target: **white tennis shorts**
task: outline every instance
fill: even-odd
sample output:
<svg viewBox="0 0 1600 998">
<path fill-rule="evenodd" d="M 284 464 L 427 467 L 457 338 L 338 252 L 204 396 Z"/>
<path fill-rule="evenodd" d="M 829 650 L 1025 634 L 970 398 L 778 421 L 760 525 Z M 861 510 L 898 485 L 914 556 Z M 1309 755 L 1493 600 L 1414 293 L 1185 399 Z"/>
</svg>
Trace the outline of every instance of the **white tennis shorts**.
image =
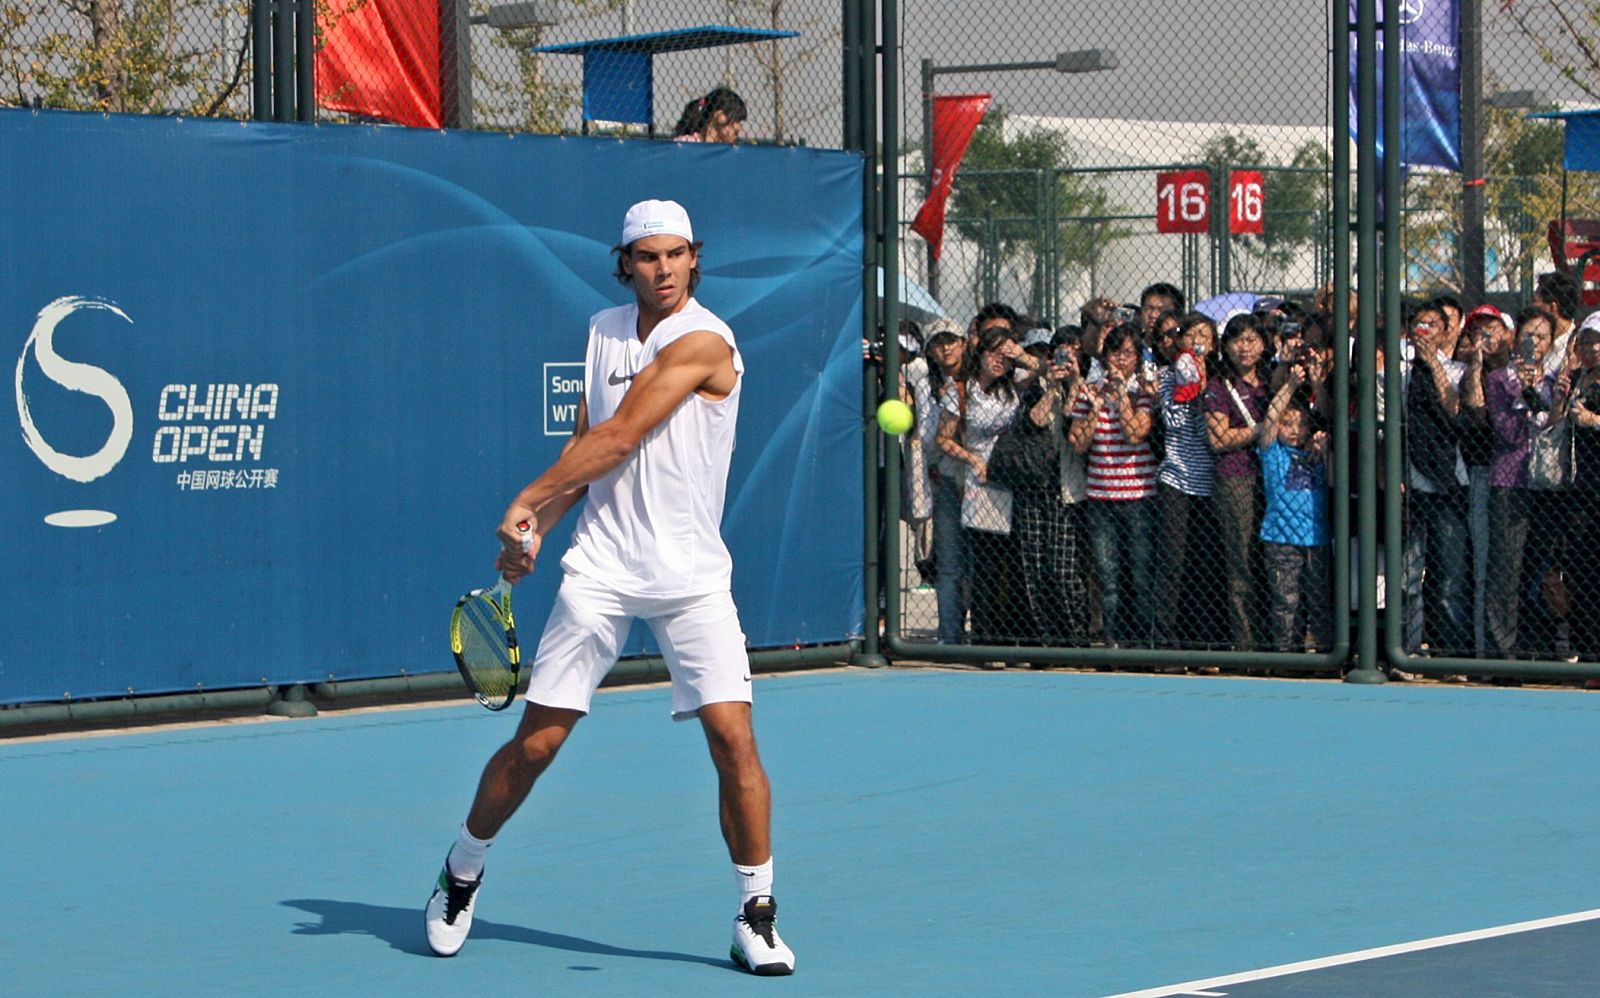
<svg viewBox="0 0 1600 998">
<path fill-rule="evenodd" d="M 688 720 L 705 704 L 721 702 L 752 702 L 752 682 L 744 636 L 730 592 L 671 599 L 629 597 L 570 572 L 564 577 L 538 647 L 525 699 L 542 705 L 588 712 L 593 693 L 616 663 L 635 617 L 650 625 L 672 680 L 671 710 L 674 720 Z"/>
</svg>

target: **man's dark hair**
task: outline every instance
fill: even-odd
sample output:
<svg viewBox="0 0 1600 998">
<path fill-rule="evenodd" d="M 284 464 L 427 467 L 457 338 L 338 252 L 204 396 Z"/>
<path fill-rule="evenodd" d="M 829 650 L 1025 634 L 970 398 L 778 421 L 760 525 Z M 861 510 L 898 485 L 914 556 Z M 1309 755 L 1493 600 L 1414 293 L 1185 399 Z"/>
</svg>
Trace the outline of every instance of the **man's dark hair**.
<svg viewBox="0 0 1600 998">
<path fill-rule="evenodd" d="M 1562 319 L 1570 321 L 1575 317 L 1578 294 L 1577 284 L 1572 275 L 1559 271 L 1551 271 L 1539 275 L 1536 282 L 1535 293 L 1547 302 Z"/>
<path fill-rule="evenodd" d="M 986 322 L 992 319 L 999 318 L 1004 319 L 1013 330 L 1017 328 L 1019 324 L 1020 315 L 1015 309 L 1001 302 L 989 302 L 982 306 L 978 311 L 974 319 L 975 326 L 980 327 Z"/>
<path fill-rule="evenodd" d="M 1558 324 L 1556 314 L 1549 309 L 1538 305 L 1532 305 L 1519 312 L 1515 319 L 1514 335 L 1520 340 L 1522 327 L 1528 322 L 1540 319 L 1544 320 L 1549 326 L 1552 340 L 1556 337 Z"/>
<path fill-rule="evenodd" d="M 1315 312 L 1305 314 L 1304 323 L 1302 331 L 1302 341 L 1307 346 L 1320 350 L 1329 348 L 1333 342 L 1331 333 L 1332 325 L 1331 317 L 1325 313 Z"/>
<path fill-rule="evenodd" d="M 1441 311 L 1452 310 L 1459 316 L 1464 318 L 1465 311 L 1460 300 L 1453 295 L 1444 293 L 1437 296 L 1432 300 L 1432 304 Z"/>
<path fill-rule="evenodd" d="M 1165 297 L 1172 303 L 1172 310 L 1181 314 L 1185 308 L 1185 299 L 1182 291 L 1171 283 L 1163 282 L 1157 282 L 1148 286 L 1141 292 L 1139 301 L 1142 308 L 1148 298 L 1153 295 Z"/>
<path fill-rule="evenodd" d="M 1407 314 L 1407 326 L 1413 324 L 1418 317 L 1426 313 L 1433 313 L 1444 319 L 1444 314 L 1442 308 L 1436 299 L 1422 300 L 1412 305 Z"/>
<path fill-rule="evenodd" d="M 631 277 L 623 266 L 623 259 L 630 253 L 633 243 L 624 246 L 620 245 L 612 247 L 616 260 L 613 276 L 624 286 L 631 284 Z M 694 240 L 689 243 L 691 250 L 696 254 L 696 265 L 690 270 L 689 293 L 693 295 L 697 288 L 701 278 L 698 262 L 698 258 L 703 242 L 699 240 Z"/>
</svg>

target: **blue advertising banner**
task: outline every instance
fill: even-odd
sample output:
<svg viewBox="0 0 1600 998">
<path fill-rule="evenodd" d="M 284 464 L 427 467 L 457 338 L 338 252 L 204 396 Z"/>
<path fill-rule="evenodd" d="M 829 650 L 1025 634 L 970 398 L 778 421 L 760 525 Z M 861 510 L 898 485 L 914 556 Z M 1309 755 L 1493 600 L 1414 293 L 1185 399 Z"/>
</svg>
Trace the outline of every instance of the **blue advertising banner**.
<svg viewBox="0 0 1600 998">
<path fill-rule="evenodd" d="M 447 613 L 462 590 L 493 582 L 494 528 L 511 495 L 555 459 L 575 420 L 589 314 L 631 297 L 612 275 L 625 207 L 647 196 L 681 200 L 704 243 L 699 299 L 732 325 L 749 368 L 723 529 L 735 557 L 734 594 L 752 647 L 833 642 L 861 632 L 861 159 L 841 152 L 354 127 L 335 128 L 0 110 L 0 338 L 14 364 L 15 431 L 0 435 L 0 597 L 0 703 L 450 670 Z M 548 541 L 538 570 L 514 595 L 526 641 L 536 641 L 558 580 L 565 530 Z M 628 650 L 647 650 L 642 627 Z"/>
<path fill-rule="evenodd" d="M 1403 167 L 1430 166 L 1460 171 L 1460 66 L 1459 9 L 1457 0 L 1401 0 L 1399 5 L 1403 45 L 1401 95 L 1402 107 Z M 1352 35 L 1349 107 L 1352 139 L 1356 139 L 1355 44 Z M 1379 91 L 1377 121 L 1382 125 L 1382 39 L 1380 34 L 1378 76 Z M 1351 0 L 1351 24 L 1356 22 L 1358 0 Z M 1375 137 L 1380 161 L 1384 153 L 1381 133 Z M 1370 0 L 1379 8 L 1377 18 L 1382 23 L 1382 0 Z"/>
</svg>

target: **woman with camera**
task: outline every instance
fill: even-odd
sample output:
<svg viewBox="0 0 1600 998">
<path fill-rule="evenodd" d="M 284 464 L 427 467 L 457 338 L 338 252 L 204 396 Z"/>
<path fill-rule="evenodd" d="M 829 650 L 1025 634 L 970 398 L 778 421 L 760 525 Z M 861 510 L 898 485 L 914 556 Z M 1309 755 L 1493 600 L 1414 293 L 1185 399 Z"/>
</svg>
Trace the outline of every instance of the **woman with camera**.
<svg viewBox="0 0 1600 998">
<path fill-rule="evenodd" d="M 978 644 L 999 644 L 1014 641 L 1015 625 L 1005 620 L 1017 557 L 1012 530 L 1012 496 L 1010 490 L 988 483 L 987 464 L 997 438 L 1012 424 L 1020 405 L 1013 375 L 1015 345 L 1009 338 L 1009 329 L 997 328 L 980 332 L 976 350 L 967 358 L 966 377 L 946 393 L 937 440 L 942 452 L 965 466 L 961 493 L 960 522 L 971 582 L 970 605 L 972 642 Z"/>
<path fill-rule="evenodd" d="M 1151 636 L 1153 588 L 1150 577 L 1152 550 L 1152 507 L 1158 465 L 1148 440 L 1152 424 L 1155 386 L 1139 375 L 1140 352 L 1137 334 L 1131 326 L 1119 323 L 1104 331 L 1100 359 L 1106 375 L 1099 381 L 1081 385 L 1070 412 L 1069 442 L 1078 453 L 1087 455 L 1089 540 L 1099 579 L 1107 645 L 1148 644 Z M 1131 593 L 1131 610 L 1123 610 L 1123 592 Z M 1123 587 L 1123 570 L 1127 571 L 1127 587 Z"/>
<path fill-rule="evenodd" d="M 1486 595 L 1486 622 L 1491 653 L 1503 658 L 1516 658 L 1519 652 L 1519 615 L 1525 557 L 1536 571 L 1544 570 L 1543 557 L 1550 549 L 1544 538 L 1551 532 L 1545 497 L 1529 488 L 1529 452 L 1534 435 L 1549 424 L 1554 379 L 1546 375 L 1544 365 L 1555 336 L 1556 320 L 1545 308 L 1531 307 L 1518 316 L 1516 342 L 1510 363 L 1484 378 L 1485 410 L 1494 435 L 1490 467 L 1490 561 L 1494 568 Z M 1531 534 L 1531 525 L 1538 522 L 1538 534 Z M 1530 542 L 1536 547 L 1532 557 L 1528 557 Z"/>
<path fill-rule="evenodd" d="M 1157 597 L 1155 615 L 1155 636 L 1157 645 L 1174 646 L 1179 643 L 1179 618 L 1190 537 L 1211 537 L 1215 531 L 1211 502 L 1214 460 L 1207 441 L 1203 400 L 1216 343 L 1216 326 L 1210 317 L 1198 312 L 1185 315 L 1177 322 L 1170 364 L 1159 371 L 1158 389 L 1161 417 L 1165 430 L 1165 453 L 1159 469 L 1156 500 L 1160 553 L 1157 569 Z M 1190 630 L 1198 621 L 1182 621 Z"/>
<path fill-rule="evenodd" d="M 1010 433 L 1014 451 L 1028 456 L 1015 462 L 1015 480 L 1010 482 L 1013 500 L 1013 531 L 1019 563 L 1020 598 L 1011 602 L 1026 609 L 1027 618 L 1017 630 L 1021 639 L 1047 647 L 1082 645 L 1088 630 L 1088 590 L 1080 558 L 1081 510 L 1086 494 L 1082 456 L 1065 446 L 1065 411 L 1080 379 L 1079 338 L 1073 327 L 1063 327 L 1048 339 L 1037 376 L 1020 385 L 1021 405 Z M 990 464 L 990 479 L 1004 482 L 1007 470 L 1000 454 Z"/>
<path fill-rule="evenodd" d="M 1227 613 L 1234 649 L 1242 651 L 1255 650 L 1261 609 L 1257 582 L 1259 567 L 1258 533 L 1262 514 L 1261 464 L 1257 450 L 1261 423 L 1268 409 L 1270 375 L 1266 358 L 1266 340 L 1259 317 L 1246 313 L 1230 317 L 1223 330 L 1218 376 L 1211 379 L 1204 396 L 1208 439 L 1214 458 L 1213 503 L 1220 530 L 1227 598 Z"/>
<path fill-rule="evenodd" d="M 934 584 L 938 609 L 938 641 L 947 644 L 961 644 L 966 619 L 967 563 L 961 527 L 961 499 L 967 465 L 943 451 L 938 442 L 943 410 L 954 395 L 957 406 L 964 391 L 966 337 L 960 329 L 952 323 L 932 326 L 926 343 L 927 377 L 913 384 L 918 435 L 923 441 L 932 493 L 932 535 Z"/>
</svg>

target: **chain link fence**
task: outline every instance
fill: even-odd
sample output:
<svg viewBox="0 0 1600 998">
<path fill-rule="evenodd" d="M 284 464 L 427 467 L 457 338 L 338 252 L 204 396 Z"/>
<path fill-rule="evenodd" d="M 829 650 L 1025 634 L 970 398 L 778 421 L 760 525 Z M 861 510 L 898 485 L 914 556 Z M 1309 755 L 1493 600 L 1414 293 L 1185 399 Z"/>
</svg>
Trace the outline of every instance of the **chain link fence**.
<svg viewBox="0 0 1600 998">
<path fill-rule="evenodd" d="M 1026 661 L 1047 647 L 1321 653 L 1335 648 L 1335 552 L 1347 551 L 1347 537 L 1336 536 L 1331 470 L 1347 423 L 1332 400 L 1336 349 L 1344 344 L 1314 301 L 1331 277 L 1330 107 L 1329 9 L 1312 2 L 1262 18 L 1258 6 L 1190 3 L 1095 8 L 1065 23 L 1019 1 L 975 10 L 914 0 L 904 5 L 903 268 L 927 289 L 956 335 L 929 344 L 906 371 L 919 422 L 906 462 L 907 514 L 901 571 L 903 638 L 935 645 L 986 644 L 985 657 Z M 930 224 L 927 197 L 948 189 L 943 225 Z M 1031 453 L 1048 474 L 1020 475 L 1012 452 Z M 1218 58 L 1252 37 L 1249 58 Z M 943 328 L 927 307 L 922 330 Z"/>
<path fill-rule="evenodd" d="M 838 147 L 843 133 L 841 8 L 837 0 L 687 0 L 650 4 L 627 0 L 557 0 L 485 3 L 451 0 L 282 0 L 266 5 L 268 31 L 283 47 L 294 45 L 294 30 L 278 34 L 272 19 L 312 14 L 317 118 L 334 121 L 373 121 L 427 127 L 463 127 L 518 132 L 674 137 L 680 130 L 700 138 Z M 0 106 L 245 118 L 252 116 L 251 83 L 272 68 L 271 43 L 253 47 L 251 2 L 207 0 L 0 0 Z"/>
<path fill-rule="evenodd" d="M 1024 2 L 970 11 L 914 0 L 904 5 L 901 266 L 929 292 L 909 313 L 924 337 L 906 375 L 919 426 L 904 448 L 900 637 L 929 645 L 987 644 L 982 656 L 1027 662 L 1036 649 L 1064 647 L 1325 651 L 1347 624 L 1350 477 L 1335 458 L 1350 439 L 1350 330 L 1333 328 L 1330 122 L 1347 97 L 1332 93 L 1330 8 L 1313 2 L 1263 18 L 1251 4 L 1138 4 L 1083 13 L 1067 27 L 1008 34 L 992 25 L 1052 23 Z M 1439 342 L 1450 390 L 1430 402 L 1433 378 L 1413 352 L 1409 308 L 1378 407 L 1404 456 L 1379 479 L 1392 529 L 1376 570 L 1388 569 L 1390 647 L 1410 656 L 1576 660 L 1600 653 L 1586 610 L 1600 595 L 1589 556 L 1596 513 L 1585 468 L 1586 391 L 1600 408 L 1600 378 L 1570 327 L 1600 300 L 1559 305 L 1542 274 L 1569 265 L 1600 231 L 1595 177 L 1561 169 L 1561 123 L 1528 118 L 1529 111 L 1600 104 L 1600 71 L 1583 39 L 1597 15 L 1575 2 L 1482 5 L 1482 95 L 1462 94 L 1483 150 L 1472 172 L 1407 169 L 1401 194 L 1400 286 L 1412 306 L 1442 297 Z M 1055 487 L 996 485 L 986 466 L 998 450 L 1007 468 L 1032 413 L 1059 449 Z M 1547 360 L 1525 401 L 1512 383 L 1522 308 L 1539 300 L 1553 309 Z M 1561 442 L 1565 485 L 1500 491 L 1490 469 L 1520 460 L 1523 479 L 1551 424 Z M 1485 302 L 1510 312 L 1467 391 L 1468 358 L 1479 333 L 1460 334 L 1466 315 Z M 1474 277 L 1463 236 L 1477 211 L 1485 266 Z M 941 314 L 962 340 L 929 348 Z M 1216 58 L 1242 36 L 1252 39 L 1249 58 Z M 977 332 L 1009 325 L 1013 347 Z M 1419 465 L 1449 482 L 1431 493 Z M 941 372 L 941 351 L 968 354 Z M 1518 415 L 1495 423 L 1495 399 Z M 1211 349 L 1197 357 L 1192 329 Z"/>
<path fill-rule="evenodd" d="M 242 117 L 250 115 L 251 29 L 248 1 L 170 0 L 166 2 L 133 2 L 129 0 L 0 0 L 0 106 L 128 113 Z"/>
<path fill-rule="evenodd" d="M 1530 113 L 1593 106 L 1600 100 L 1600 70 L 1589 39 L 1600 24 L 1600 10 L 1569 0 L 1521 0 L 1481 6 L 1482 86 L 1463 83 L 1463 173 L 1420 168 L 1406 177 L 1401 232 L 1403 310 L 1385 342 L 1385 357 L 1399 359 L 1386 385 L 1385 416 L 1401 411 L 1400 460 L 1390 462 L 1385 502 L 1388 557 L 1391 645 L 1410 657 L 1411 667 L 1447 675 L 1494 675 L 1493 661 L 1522 660 L 1561 663 L 1600 660 L 1600 635 L 1590 623 L 1600 599 L 1600 568 L 1592 554 L 1600 512 L 1594 407 L 1600 408 L 1598 335 L 1577 328 L 1600 297 L 1584 293 L 1576 259 L 1600 237 L 1600 184 L 1595 174 L 1563 170 L 1564 125 L 1560 121 L 1528 117 Z M 1471 31 L 1472 5 L 1464 7 L 1463 31 Z M 1386 437 L 1397 421 L 1385 418 Z"/>
</svg>

